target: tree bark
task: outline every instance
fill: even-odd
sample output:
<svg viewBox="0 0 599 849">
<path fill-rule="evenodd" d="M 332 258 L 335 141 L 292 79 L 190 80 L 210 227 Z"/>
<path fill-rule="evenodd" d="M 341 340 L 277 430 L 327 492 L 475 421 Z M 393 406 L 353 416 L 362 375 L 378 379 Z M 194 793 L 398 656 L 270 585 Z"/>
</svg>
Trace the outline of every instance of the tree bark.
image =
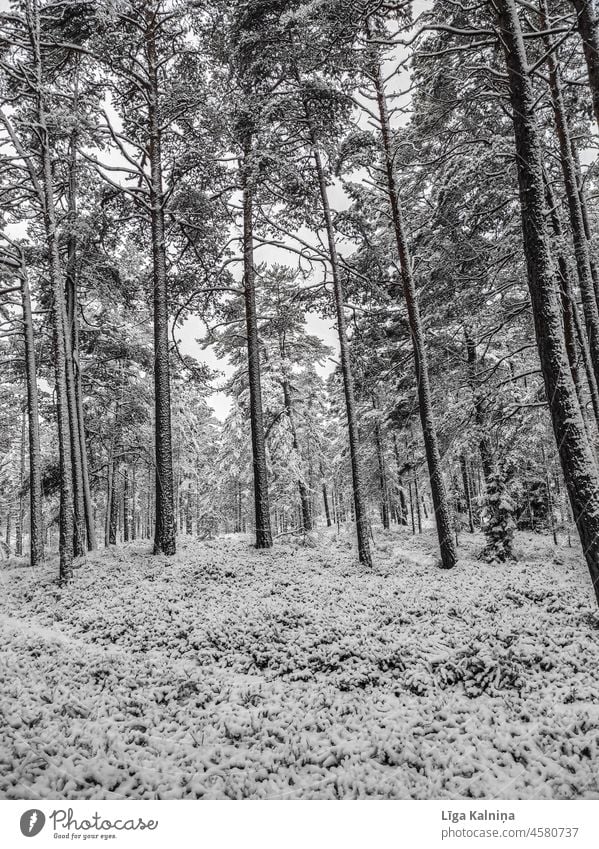
<svg viewBox="0 0 599 849">
<path fill-rule="evenodd" d="M 540 361 L 555 438 L 575 520 L 598 603 L 599 599 L 599 476 L 586 436 L 567 357 L 561 324 L 560 308 L 545 219 L 544 189 L 542 173 L 543 157 L 539 134 L 534 116 L 536 100 L 532 88 L 523 36 L 514 0 L 496 0 L 491 5 L 496 11 L 507 68 L 513 119 L 522 219 L 523 240 L 527 266 L 527 274 Z"/>
</svg>

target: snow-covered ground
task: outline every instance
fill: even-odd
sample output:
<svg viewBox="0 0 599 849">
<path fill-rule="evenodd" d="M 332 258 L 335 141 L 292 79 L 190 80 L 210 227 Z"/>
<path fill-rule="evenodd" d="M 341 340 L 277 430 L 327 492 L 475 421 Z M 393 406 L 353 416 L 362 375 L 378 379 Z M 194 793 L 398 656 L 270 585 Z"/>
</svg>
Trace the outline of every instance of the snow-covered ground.
<svg viewBox="0 0 599 849">
<path fill-rule="evenodd" d="M 93 555 L 64 589 L 55 583 L 56 563 L 43 572 L 4 563 L 0 679 L 0 797 L 7 798 L 462 798 L 599 798 L 597 727 L 599 723 L 599 629 L 586 568 L 577 549 L 554 548 L 545 537 L 518 536 L 523 562 L 502 566 L 480 563 L 474 556 L 480 540 L 464 537 L 460 567 L 448 573 L 434 567 L 434 540 L 430 532 L 417 538 L 397 530 L 376 535 L 376 566 L 369 572 L 355 563 L 348 535 L 320 534 L 315 548 L 296 545 L 288 537 L 269 552 L 257 552 L 243 536 L 203 542 L 180 540 L 180 553 L 172 560 L 150 556 L 141 543 Z"/>
</svg>

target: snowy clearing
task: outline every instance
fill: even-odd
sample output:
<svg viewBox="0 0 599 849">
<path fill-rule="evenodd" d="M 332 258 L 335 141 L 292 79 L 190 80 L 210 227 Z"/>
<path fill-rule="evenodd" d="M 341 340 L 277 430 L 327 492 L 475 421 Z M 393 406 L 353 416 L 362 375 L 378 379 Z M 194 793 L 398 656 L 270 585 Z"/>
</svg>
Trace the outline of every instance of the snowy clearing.
<svg viewBox="0 0 599 849">
<path fill-rule="evenodd" d="M 2 615 L 0 796 L 4 798 L 263 798 L 599 798 L 597 727 L 599 716 L 599 633 L 586 567 L 577 549 L 553 548 L 544 536 L 518 535 L 517 545 L 526 562 L 494 567 L 474 559 L 483 540 L 463 537 L 461 564 L 450 574 L 434 568 L 434 535 L 415 537 L 395 531 L 376 535 L 376 566 L 369 572 L 356 564 L 349 537 L 320 533 L 316 547 L 303 547 L 288 540 L 265 553 L 254 550 L 248 537 L 234 536 L 201 543 L 190 541 L 173 560 L 148 555 L 139 544 L 94 554 L 65 589 L 55 584 L 56 563 L 34 575 L 24 566 L 3 564 L 4 609 Z"/>
</svg>

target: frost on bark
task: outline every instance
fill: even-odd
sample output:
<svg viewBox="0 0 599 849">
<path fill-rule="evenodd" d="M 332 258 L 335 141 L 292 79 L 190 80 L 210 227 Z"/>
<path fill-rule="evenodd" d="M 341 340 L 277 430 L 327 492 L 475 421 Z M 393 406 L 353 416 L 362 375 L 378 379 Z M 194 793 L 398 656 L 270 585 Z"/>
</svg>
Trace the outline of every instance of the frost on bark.
<svg viewBox="0 0 599 849">
<path fill-rule="evenodd" d="M 508 74 L 521 205 L 523 241 L 538 351 L 555 438 L 574 516 L 596 597 L 599 603 L 599 476 L 586 436 L 567 356 L 561 321 L 559 295 L 550 250 L 550 243 L 546 225 L 542 168 L 543 160 L 539 134 L 534 117 L 535 99 L 530 80 L 526 53 L 519 19 L 514 0 L 496 0 L 495 5 Z"/>
</svg>

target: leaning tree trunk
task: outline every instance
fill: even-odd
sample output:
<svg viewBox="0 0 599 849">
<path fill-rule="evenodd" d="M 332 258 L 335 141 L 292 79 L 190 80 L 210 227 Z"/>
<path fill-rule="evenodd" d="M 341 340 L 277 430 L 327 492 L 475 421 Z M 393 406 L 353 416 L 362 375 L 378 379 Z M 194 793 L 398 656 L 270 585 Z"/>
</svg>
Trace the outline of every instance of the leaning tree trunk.
<svg viewBox="0 0 599 849">
<path fill-rule="evenodd" d="M 578 30 L 582 40 L 584 53 L 588 72 L 589 86 L 591 91 L 594 114 L 599 128 L 599 36 L 598 21 L 593 0 L 572 0 L 576 11 Z"/>
<path fill-rule="evenodd" d="M 158 59 L 156 45 L 155 21 L 151 8 L 147 12 L 146 43 L 149 75 L 148 108 L 151 225 L 153 270 L 154 349 L 156 496 L 156 518 L 154 544 L 154 553 L 174 554 L 176 549 L 173 491 L 174 487 L 173 474 L 170 390 L 168 289 L 167 278 L 164 209 L 165 202 L 162 173 L 161 130 L 159 107 Z"/>
<path fill-rule="evenodd" d="M 404 296 L 413 346 L 420 414 L 441 558 L 442 568 L 451 568 L 456 564 L 457 558 L 450 508 L 442 473 L 440 454 L 433 412 L 427 358 L 426 345 L 407 240 L 401 211 L 393 161 L 390 125 L 381 69 L 378 63 L 373 69 L 373 73 L 378 105 L 388 196 L 397 250 L 400 264 Z"/>
<path fill-rule="evenodd" d="M 259 342 L 255 290 L 255 276 L 253 246 L 253 178 L 251 172 L 251 140 L 244 145 L 243 192 L 243 248 L 244 270 L 244 291 L 248 361 L 248 378 L 250 394 L 250 414 L 254 492 L 256 548 L 263 549 L 272 547 L 272 534 L 270 516 L 266 451 L 263 416 L 260 369 L 260 346 Z"/>
<path fill-rule="evenodd" d="M 43 532 L 40 437 L 39 426 L 39 410 L 36 361 L 31 302 L 26 269 L 22 268 L 20 277 L 25 355 L 25 365 L 27 396 L 28 431 L 29 449 L 29 487 L 30 509 L 30 558 L 32 567 L 38 566 L 43 558 Z"/>
<path fill-rule="evenodd" d="M 523 36 L 514 0 L 494 0 L 490 7 L 496 11 L 507 68 L 512 109 L 522 220 L 523 240 L 534 323 L 541 368 L 557 446 L 573 512 L 596 597 L 599 604 L 599 475 L 587 440 L 570 370 L 562 331 L 559 298 L 546 226 L 543 177 L 543 154 L 534 115 L 536 102 L 532 87 Z"/>
</svg>

